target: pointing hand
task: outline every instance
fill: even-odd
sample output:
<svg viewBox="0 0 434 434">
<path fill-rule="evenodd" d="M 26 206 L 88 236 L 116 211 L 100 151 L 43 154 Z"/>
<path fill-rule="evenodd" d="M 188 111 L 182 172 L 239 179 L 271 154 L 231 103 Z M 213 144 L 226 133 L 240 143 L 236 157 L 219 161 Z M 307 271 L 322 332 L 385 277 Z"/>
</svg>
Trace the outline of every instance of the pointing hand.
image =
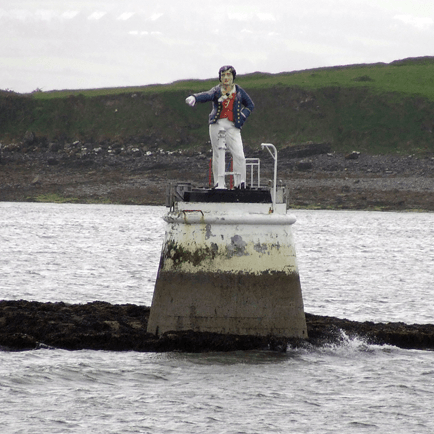
<svg viewBox="0 0 434 434">
<path fill-rule="evenodd" d="M 186 98 L 185 102 L 192 107 L 196 104 L 196 98 L 194 96 L 190 96 Z"/>
</svg>

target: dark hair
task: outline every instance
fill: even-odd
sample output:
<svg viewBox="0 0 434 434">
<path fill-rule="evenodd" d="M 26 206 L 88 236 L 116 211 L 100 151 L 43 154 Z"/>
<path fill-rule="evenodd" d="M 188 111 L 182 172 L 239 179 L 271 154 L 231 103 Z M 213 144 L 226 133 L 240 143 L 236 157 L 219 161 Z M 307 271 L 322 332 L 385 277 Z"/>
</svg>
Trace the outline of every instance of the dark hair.
<svg viewBox="0 0 434 434">
<path fill-rule="evenodd" d="M 224 65 L 226 66 L 222 66 L 219 70 L 219 81 L 221 81 L 221 74 L 224 72 L 229 70 L 232 73 L 234 81 L 236 77 L 236 71 L 234 67 L 230 65 Z"/>
</svg>

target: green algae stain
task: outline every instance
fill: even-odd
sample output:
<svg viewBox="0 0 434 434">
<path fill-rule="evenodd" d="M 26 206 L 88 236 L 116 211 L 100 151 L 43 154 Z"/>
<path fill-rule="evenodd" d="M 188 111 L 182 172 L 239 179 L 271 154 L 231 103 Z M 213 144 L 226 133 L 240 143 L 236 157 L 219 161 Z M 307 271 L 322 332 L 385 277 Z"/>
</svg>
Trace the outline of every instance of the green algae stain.
<svg viewBox="0 0 434 434">
<path fill-rule="evenodd" d="M 218 247 L 216 243 L 212 243 L 210 247 L 198 248 L 193 250 L 189 250 L 185 248 L 179 244 L 174 242 L 168 242 L 165 249 L 163 253 L 163 260 L 165 261 L 169 259 L 172 260 L 174 267 L 177 268 L 181 267 L 183 264 L 188 263 L 196 267 L 200 265 L 204 261 L 213 260 L 216 256 L 218 252 Z"/>
</svg>

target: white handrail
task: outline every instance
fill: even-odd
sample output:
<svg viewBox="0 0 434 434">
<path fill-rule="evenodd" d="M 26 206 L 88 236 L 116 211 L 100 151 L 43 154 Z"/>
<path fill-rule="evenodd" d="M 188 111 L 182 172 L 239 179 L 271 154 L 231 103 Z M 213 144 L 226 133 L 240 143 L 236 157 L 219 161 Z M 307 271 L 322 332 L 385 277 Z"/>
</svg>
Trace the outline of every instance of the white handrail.
<svg viewBox="0 0 434 434">
<path fill-rule="evenodd" d="M 246 158 L 246 171 L 250 166 L 250 183 L 251 187 L 255 187 L 254 178 L 254 166 L 258 167 L 257 168 L 257 186 L 259 189 L 260 185 L 260 159 L 258 158 Z"/>
<path fill-rule="evenodd" d="M 272 202 L 273 206 L 273 213 L 275 209 L 276 200 L 277 180 L 277 150 L 273 144 L 267 143 L 262 143 L 261 145 L 262 149 L 266 148 L 274 160 L 274 170 L 273 191 Z M 274 153 L 269 149 L 271 148 L 274 152 Z"/>
</svg>

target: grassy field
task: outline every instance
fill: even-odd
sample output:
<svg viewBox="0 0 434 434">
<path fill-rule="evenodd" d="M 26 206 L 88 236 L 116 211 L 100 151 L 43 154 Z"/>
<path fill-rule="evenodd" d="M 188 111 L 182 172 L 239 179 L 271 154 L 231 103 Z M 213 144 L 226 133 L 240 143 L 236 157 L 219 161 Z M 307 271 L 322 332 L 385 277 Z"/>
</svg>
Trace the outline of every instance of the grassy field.
<svg viewBox="0 0 434 434">
<path fill-rule="evenodd" d="M 341 66 L 278 74 L 255 73 L 237 77 L 237 83 L 246 89 L 255 102 L 256 108 L 243 131 L 243 138 L 246 145 L 254 148 L 264 141 L 273 143 L 279 148 L 309 142 L 330 142 L 334 151 L 344 152 L 354 150 L 370 153 L 411 153 L 422 154 L 434 152 L 434 57 L 424 57 L 383 64 Z M 187 80 L 161 85 L 121 88 L 37 92 L 27 95 L 0 93 L 0 141 L 16 140 L 29 130 L 50 140 L 67 140 L 98 141 L 105 140 L 132 141 L 147 146 L 158 146 L 165 149 L 194 148 L 206 145 L 208 141 L 207 120 L 210 105 L 206 104 L 190 108 L 183 101 L 191 93 L 207 90 L 217 83 L 216 79 L 204 80 Z"/>
<path fill-rule="evenodd" d="M 434 101 L 434 57 L 427 57 L 399 61 L 389 64 L 380 63 L 376 64 L 355 65 L 325 68 L 276 74 L 256 73 L 239 76 L 237 82 L 244 87 L 250 89 L 260 89 L 278 86 L 303 88 L 311 90 L 315 90 L 327 87 L 368 88 L 373 92 L 382 93 L 397 93 L 401 97 L 407 95 L 415 96 L 417 95 Z M 216 85 L 215 79 L 207 80 L 190 80 L 178 81 L 174 83 L 132 87 L 106 88 L 85 90 L 65 90 L 46 92 L 36 92 L 31 95 L 36 99 L 47 99 L 81 95 L 88 97 L 115 95 L 126 93 L 141 93 L 150 94 L 179 91 L 188 92 L 198 92 Z"/>
</svg>

